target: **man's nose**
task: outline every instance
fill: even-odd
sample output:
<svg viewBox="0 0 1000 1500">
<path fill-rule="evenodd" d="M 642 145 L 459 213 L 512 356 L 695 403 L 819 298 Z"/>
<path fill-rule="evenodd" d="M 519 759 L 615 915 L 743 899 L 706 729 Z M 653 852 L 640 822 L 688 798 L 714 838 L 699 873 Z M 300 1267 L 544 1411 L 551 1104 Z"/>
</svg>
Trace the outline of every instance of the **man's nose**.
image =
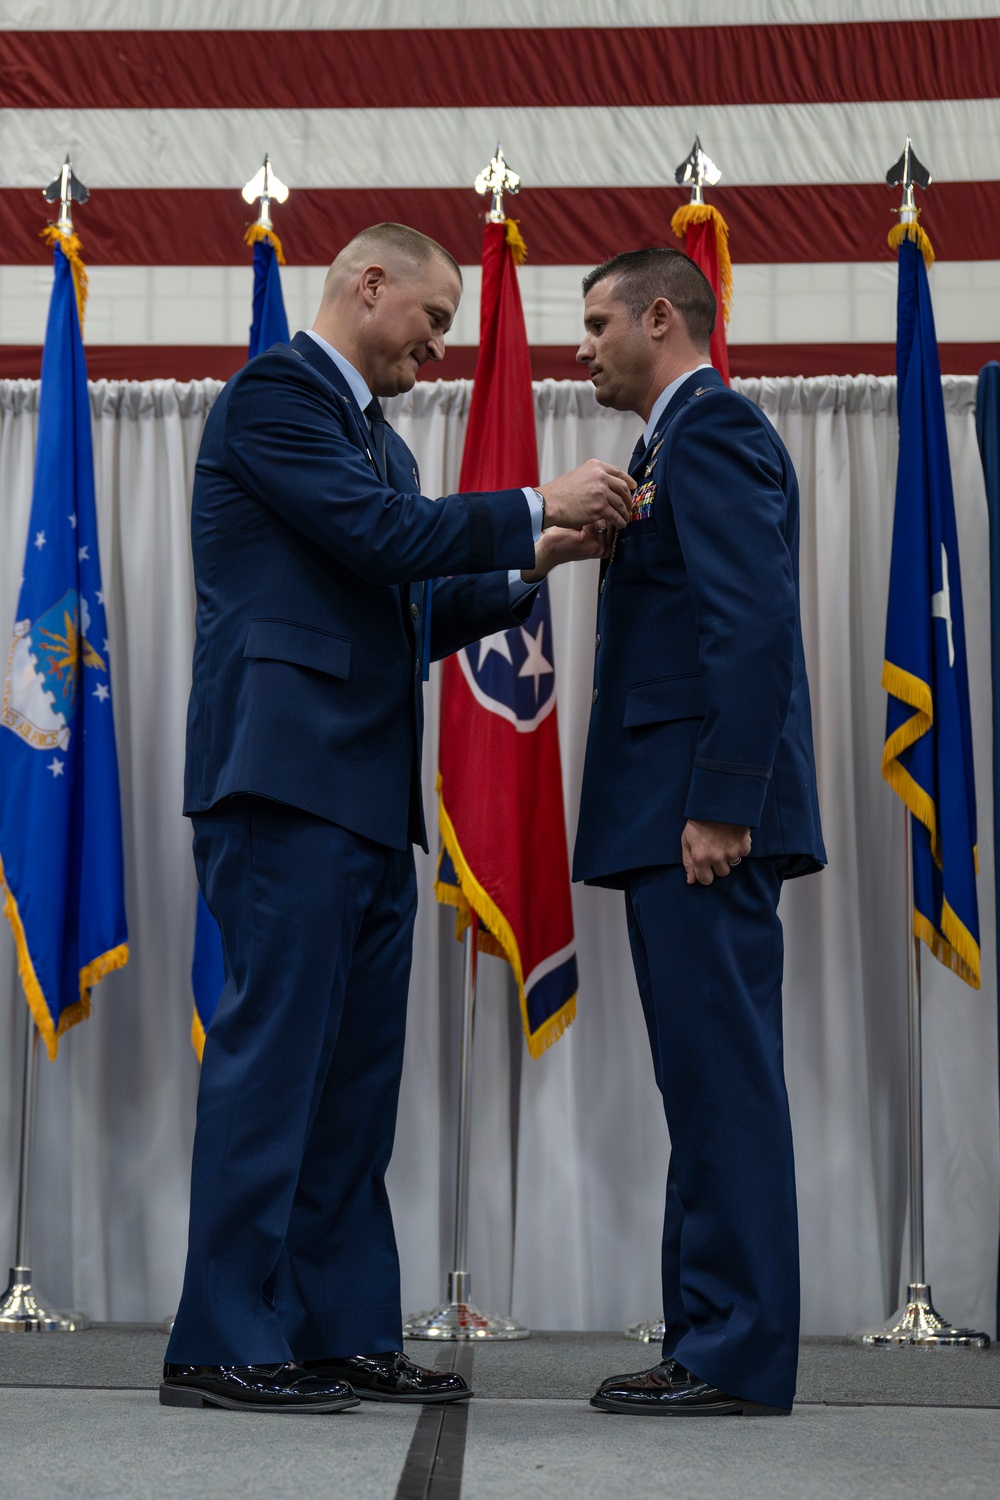
<svg viewBox="0 0 1000 1500">
<path fill-rule="evenodd" d="M 578 348 L 575 358 L 577 362 L 584 364 L 588 363 L 593 357 L 593 347 L 590 339 L 585 339 Z"/>
<path fill-rule="evenodd" d="M 428 341 L 427 348 L 429 358 L 437 362 L 443 361 L 445 350 L 445 343 L 444 336 L 437 336 Z"/>
</svg>

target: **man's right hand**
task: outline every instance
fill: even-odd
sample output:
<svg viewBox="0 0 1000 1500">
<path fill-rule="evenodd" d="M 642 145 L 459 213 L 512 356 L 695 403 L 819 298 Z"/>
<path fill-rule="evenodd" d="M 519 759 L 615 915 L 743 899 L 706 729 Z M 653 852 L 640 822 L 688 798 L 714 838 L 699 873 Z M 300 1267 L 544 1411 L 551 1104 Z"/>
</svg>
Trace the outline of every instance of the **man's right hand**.
<svg viewBox="0 0 1000 1500">
<path fill-rule="evenodd" d="M 597 459 L 590 459 L 576 469 L 540 487 L 545 500 L 545 527 L 556 526 L 578 530 L 588 525 L 607 526 L 622 529 L 631 520 L 631 493 L 636 487 L 635 481 L 623 470 Z"/>
</svg>

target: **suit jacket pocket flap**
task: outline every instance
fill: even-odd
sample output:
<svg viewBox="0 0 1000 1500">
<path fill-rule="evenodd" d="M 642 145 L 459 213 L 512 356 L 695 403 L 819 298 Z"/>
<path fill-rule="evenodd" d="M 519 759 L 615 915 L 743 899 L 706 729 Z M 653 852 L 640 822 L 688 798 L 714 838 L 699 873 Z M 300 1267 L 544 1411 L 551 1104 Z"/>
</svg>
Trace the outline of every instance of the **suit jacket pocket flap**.
<svg viewBox="0 0 1000 1500">
<path fill-rule="evenodd" d="M 350 670 L 351 644 L 349 639 L 316 629 L 290 622 L 277 620 L 256 620 L 251 623 L 244 651 L 244 657 L 280 661 L 308 668 L 341 678 L 347 678 Z"/>
<path fill-rule="evenodd" d="M 627 693 L 623 722 L 625 728 L 704 716 L 707 708 L 703 675 L 691 674 L 683 676 L 663 678 L 634 685 Z"/>
</svg>

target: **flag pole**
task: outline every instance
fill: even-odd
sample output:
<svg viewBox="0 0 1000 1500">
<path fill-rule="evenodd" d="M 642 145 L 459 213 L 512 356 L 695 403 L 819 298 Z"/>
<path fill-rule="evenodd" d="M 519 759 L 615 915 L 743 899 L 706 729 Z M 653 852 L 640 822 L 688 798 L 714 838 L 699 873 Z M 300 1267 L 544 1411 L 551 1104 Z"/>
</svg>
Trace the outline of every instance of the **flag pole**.
<svg viewBox="0 0 1000 1500">
<path fill-rule="evenodd" d="M 688 232 L 709 221 L 722 226 L 722 234 L 727 238 L 729 232 L 717 210 L 705 204 L 703 188 L 705 184 L 715 187 L 722 179 L 722 171 L 703 150 L 697 133 L 691 151 L 675 170 L 674 179 L 678 186 L 690 186 L 689 202 L 676 211 L 671 220 L 671 228 L 678 237 L 685 236 L 686 247 L 689 243 Z M 723 276 L 722 266 L 717 259 L 718 277 L 718 311 L 716 329 L 712 336 L 711 353 L 712 362 L 729 384 L 729 372 L 724 331 L 728 313 L 728 291 L 723 295 L 731 280 L 729 269 Z M 662 1344 L 667 1332 L 662 1315 L 656 1319 L 643 1320 L 629 1325 L 623 1330 L 626 1338 L 649 1344 Z M 698 268 L 712 281 L 711 268 L 701 264 Z"/>
<path fill-rule="evenodd" d="M 450 1303 L 468 1304 L 469 1275 L 467 1270 L 468 1256 L 469 1163 L 471 1126 L 470 1098 L 478 969 L 477 920 L 474 915 L 465 935 L 464 948 L 463 1009 L 461 1047 L 453 1268 L 448 1277 L 448 1298 Z"/>
<path fill-rule="evenodd" d="M 447 1341 L 505 1341 L 526 1339 L 531 1332 L 515 1320 L 481 1311 L 470 1300 L 471 1277 L 468 1268 L 468 1227 L 472 1073 L 478 964 L 478 918 L 473 912 L 464 940 L 463 1010 L 460 1061 L 453 1268 L 447 1275 L 447 1300 L 437 1308 L 410 1318 L 404 1324 L 404 1336 L 409 1339 Z"/>
<path fill-rule="evenodd" d="M 886 1325 L 858 1332 L 853 1340 L 866 1348 L 987 1348 L 991 1340 L 985 1332 L 952 1326 L 938 1314 L 933 1305 L 930 1285 L 925 1281 L 924 1165 L 922 1087 L 922 1004 L 920 940 L 914 930 L 911 812 L 904 806 L 906 925 L 907 944 L 908 1076 L 909 1233 L 909 1277 L 905 1303 Z"/>
<path fill-rule="evenodd" d="M 0 1332 L 73 1332 L 89 1328 L 89 1320 L 81 1313 L 56 1311 L 36 1295 L 33 1287 L 29 1251 L 29 1195 L 39 1033 L 29 1010 L 26 1019 L 22 1088 L 19 1165 L 15 1246 L 15 1265 L 11 1267 L 9 1285 L 0 1302 Z M 65 241 L 73 239 L 72 200 L 86 202 L 89 192 L 74 176 L 68 155 L 58 177 L 42 191 L 47 201 L 60 203 L 60 214 L 56 226 Z"/>
<path fill-rule="evenodd" d="M 914 825 L 910 808 L 904 799 L 904 849 L 905 930 L 907 946 L 909 1223 L 909 1274 L 906 1301 L 894 1317 L 882 1327 L 856 1332 L 853 1340 L 867 1348 L 987 1348 L 991 1339 L 984 1333 L 951 1325 L 936 1312 L 926 1277 L 925 1254 L 923 1118 L 922 1101 L 922 1012 L 920 934 L 916 893 Z M 913 241 L 928 266 L 934 258 L 930 243 L 918 222 L 919 210 L 915 201 L 915 187 L 927 190 L 932 180 L 929 172 L 917 158 L 907 137 L 902 154 L 886 173 L 887 184 L 904 189 L 898 223 L 889 234 L 889 245 L 897 249 L 905 238 Z M 889 648 L 887 627 L 886 661 L 896 665 Z M 898 369 L 901 403 L 903 366 Z M 883 679 L 892 700 L 896 690 Z M 919 919 L 927 926 L 926 912 Z"/>
<path fill-rule="evenodd" d="M 11 1268 L 9 1285 L 0 1303 L 0 1332 L 73 1332 L 89 1327 L 88 1319 L 81 1313 L 65 1313 L 53 1310 L 34 1291 L 30 1264 L 28 1231 L 30 1174 L 34 1114 L 38 1032 L 29 1011 L 26 1018 L 21 1117 L 21 1130 L 15 1249 L 15 1265 Z"/>
<path fill-rule="evenodd" d="M 531 1332 L 513 1319 L 481 1311 L 470 1300 L 471 1277 L 468 1268 L 468 1225 L 472 1074 L 476 993 L 477 985 L 479 920 L 472 910 L 464 939 L 463 1011 L 460 1066 L 453 1267 L 447 1277 L 447 1299 L 441 1306 L 404 1321 L 404 1334 L 407 1338 L 444 1341 L 494 1341 L 526 1339 Z M 521 180 L 508 166 L 499 142 L 490 164 L 475 178 L 475 191 L 491 195 L 491 207 L 486 217 L 488 223 L 505 223 L 504 193 L 517 193 Z"/>
</svg>

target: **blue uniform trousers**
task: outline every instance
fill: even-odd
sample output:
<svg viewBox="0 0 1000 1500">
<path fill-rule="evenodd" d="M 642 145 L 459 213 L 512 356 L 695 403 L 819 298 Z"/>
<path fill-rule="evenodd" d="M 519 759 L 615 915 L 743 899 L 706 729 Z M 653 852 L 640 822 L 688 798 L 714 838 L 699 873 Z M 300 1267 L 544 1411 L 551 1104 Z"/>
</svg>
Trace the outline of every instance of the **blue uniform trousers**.
<svg viewBox="0 0 1000 1500">
<path fill-rule="evenodd" d="M 733 1396 L 790 1409 L 794 1395 L 798 1350 L 799 1302 L 798 1236 L 791 1128 L 783 1071 L 781 991 L 784 944 L 777 909 L 784 860 L 749 857 L 709 887 L 687 885 L 683 865 L 659 866 L 627 874 L 626 904 L 632 955 L 672 1146 L 667 1188 L 662 1253 L 665 1353 Z"/>
<path fill-rule="evenodd" d="M 193 1159 L 188 1259 L 182 1296 L 166 1358 L 172 1362 L 247 1365 L 402 1349 L 398 1258 L 384 1178 L 392 1150 L 401 1069 L 416 893 L 412 850 L 395 851 L 290 806 L 260 797 L 239 796 L 194 817 L 195 857 L 201 887 L 221 931 L 227 981 L 205 1043 Z"/>
</svg>

